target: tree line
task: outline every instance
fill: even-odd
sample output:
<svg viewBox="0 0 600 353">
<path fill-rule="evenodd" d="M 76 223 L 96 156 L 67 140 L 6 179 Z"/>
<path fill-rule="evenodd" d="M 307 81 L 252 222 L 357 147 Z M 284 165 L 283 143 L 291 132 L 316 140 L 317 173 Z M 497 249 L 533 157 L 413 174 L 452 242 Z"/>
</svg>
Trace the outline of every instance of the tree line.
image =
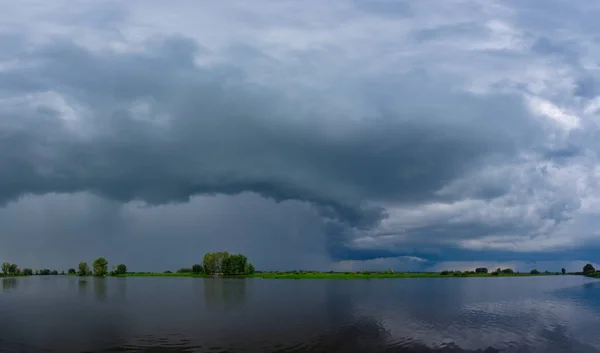
<svg viewBox="0 0 600 353">
<path fill-rule="evenodd" d="M 514 274 L 520 272 L 516 272 L 512 269 L 508 268 L 504 269 L 498 268 L 491 272 L 486 268 L 480 267 L 482 268 L 476 268 L 475 271 L 453 271 L 447 270 L 441 271 L 440 275 L 452 275 L 457 276 L 461 275 L 478 274 L 489 274 L 494 276 L 503 275 L 507 275 Z M 553 272 L 545 271 L 544 274 L 555 274 L 557 275 L 561 273 L 566 275 L 566 269 L 562 268 L 560 273 L 558 272 Z M 536 269 L 532 269 L 529 273 L 535 275 L 543 273 Z"/>
<path fill-rule="evenodd" d="M 89 276 L 93 275 L 96 276 L 104 276 L 108 275 L 113 276 L 125 274 L 127 273 L 127 266 L 124 264 L 120 264 L 112 267 L 111 271 L 108 270 L 108 262 L 104 257 L 100 257 L 93 261 L 91 270 L 87 262 L 80 262 L 77 269 L 71 267 L 68 271 L 68 275 Z"/>
<path fill-rule="evenodd" d="M 206 253 L 201 264 L 195 264 L 188 268 L 182 268 L 176 271 L 178 273 L 188 273 L 210 275 L 246 275 L 256 273 L 253 264 L 249 263 L 247 257 L 242 254 L 231 254 L 227 252 L 213 252 L 211 253 Z M 170 271 L 165 271 L 165 273 L 173 273 Z"/>
<path fill-rule="evenodd" d="M 64 270 L 60 274 L 58 270 L 43 269 L 39 269 L 34 270 L 30 268 L 22 268 L 24 269 L 19 268 L 17 264 L 13 264 L 6 262 L 2 263 L 1 272 L 0 276 L 4 277 L 11 276 L 21 276 L 44 275 L 55 275 L 64 274 Z"/>
</svg>

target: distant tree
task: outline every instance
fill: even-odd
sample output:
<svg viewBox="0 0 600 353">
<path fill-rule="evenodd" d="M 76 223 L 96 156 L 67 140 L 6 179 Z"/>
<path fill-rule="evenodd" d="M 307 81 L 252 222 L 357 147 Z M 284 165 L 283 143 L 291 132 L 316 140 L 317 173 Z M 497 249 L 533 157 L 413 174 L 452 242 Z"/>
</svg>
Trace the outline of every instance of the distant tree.
<svg viewBox="0 0 600 353">
<path fill-rule="evenodd" d="M 192 272 L 196 274 L 199 274 L 203 272 L 203 266 L 199 264 L 194 264 L 192 267 Z"/>
<path fill-rule="evenodd" d="M 561 271 L 563 275 L 566 274 L 566 269 L 564 268 L 562 268 Z"/>
<path fill-rule="evenodd" d="M 4 275 L 8 275 L 9 273 L 11 264 L 7 262 L 3 262 L 5 263 L 2 263 L 2 271 Z"/>
<path fill-rule="evenodd" d="M 51 275 L 57 275 L 60 273 L 56 270 L 52 270 L 51 273 Z"/>
<path fill-rule="evenodd" d="M 65 275 L 65 274 L 64 270 L 61 270 L 60 275 Z"/>
<path fill-rule="evenodd" d="M 93 271 L 95 276 L 105 276 L 108 272 L 108 262 L 102 257 L 100 257 L 93 261 Z"/>
<path fill-rule="evenodd" d="M 228 275 L 238 275 L 246 273 L 247 265 L 247 259 L 245 255 L 239 254 L 230 254 L 232 255 L 227 254 L 227 256 L 223 257 L 222 262 L 222 273 Z"/>
<path fill-rule="evenodd" d="M 204 256 L 203 261 L 203 265 L 205 272 L 205 273 L 210 275 L 216 273 L 217 269 L 216 258 L 214 254 L 215 253 L 206 253 Z"/>
<path fill-rule="evenodd" d="M 172 271 L 168 270 L 163 272 L 166 274 L 168 274 L 172 273 Z"/>
<path fill-rule="evenodd" d="M 34 273 L 34 275 L 39 275 L 39 270 L 36 269 Z"/>
<path fill-rule="evenodd" d="M 9 267 L 9 274 L 13 275 L 17 274 L 18 270 L 18 265 L 16 264 L 10 264 Z"/>
<path fill-rule="evenodd" d="M 33 275 L 33 270 L 29 268 L 25 268 L 24 270 L 23 268 L 23 275 L 29 276 Z"/>
<path fill-rule="evenodd" d="M 72 275 L 76 274 L 76 270 L 74 268 L 70 268 L 67 273 L 70 275 Z"/>
<path fill-rule="evenodd" d="M 127 268 L 125 264 L 119 264 L 116 270 L 117 274 L 126 274 L 127 270 Z"/>
<path fill-rule="evenodd" d="M 440 274 L 446 276 L 444 275 L 449 275 L 450 273 L 450 271 L 446 270 L 443 271 L 442 270 Z"/>
<path fill-rule="evenodd" d="M 181 268 L 175 272 L 179 273 L 192 273 L 192 269 L 190 268 Z"/>
<path fill-rule="evenodd" d="M 84 276 L 88 275 L 90 271 L 89 269 L 89 265 L 85 262 L 80 262 L 78 265 L 78 275 L 80 276 Z"/>
<path fill-rule="evenodd" d="M 488 269 L 486 268 L 476 268 L 475 271 L 475 273 L 483 273 L 487 274 L 488 273 Z"/>
<path fill-rule="evenodd" d="M 248 263 L 248 265 L 246 273 L 249 274 L 254 274 L 255 272 L 255 268 L 253 264 L 252 263 Z"/>
<path fill-rule="evenodd" d="M 540 271 L 536 270 L 538 269 L 534 269 L 530 271 L 530 275 L 531 274 L 535 275 L 540 274 Z"/>
<path fill-rule="evenodd" d="M 588 263 L 583 268 L 583 272 L 584 274 L 593 273 L 595 272 L 595 267 L 594 269 L 593 265 Z"/>
<path fill-rule="evenodd" d="M 509 269 L 504 269 L 503 268 L 502 273 L 507 274 L 513 274 L 514 272 L 513 270 L 508 268 Z"/>
</svg>

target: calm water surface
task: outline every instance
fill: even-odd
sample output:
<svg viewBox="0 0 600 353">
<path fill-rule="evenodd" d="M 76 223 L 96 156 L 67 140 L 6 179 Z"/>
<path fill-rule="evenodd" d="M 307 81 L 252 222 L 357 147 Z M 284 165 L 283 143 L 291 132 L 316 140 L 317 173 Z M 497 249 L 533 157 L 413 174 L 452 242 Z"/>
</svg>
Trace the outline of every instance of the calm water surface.
<svg viewBox="0 0 600 353">
<path fill-rule="evenodd" d="M 52 277 L 3 278 L 0 296 L 0 352 L 353 352 L 600 352 L 600 281 L 573 276 L 518 278 L 380 279 L 370 280 L 285 280 L 162 278 L 86 278 L 51 276 Z"/>
</svg>

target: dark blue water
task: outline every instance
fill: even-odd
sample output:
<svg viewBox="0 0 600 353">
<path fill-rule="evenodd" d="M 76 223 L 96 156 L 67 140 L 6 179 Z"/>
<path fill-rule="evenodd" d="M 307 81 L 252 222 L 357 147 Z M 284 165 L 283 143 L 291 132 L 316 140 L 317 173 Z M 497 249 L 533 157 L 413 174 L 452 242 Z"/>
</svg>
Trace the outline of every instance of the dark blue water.
<svg viewBox="0 0 600 353">
<path fill-rule="evenodd" d="M 355 352 L 600 352 L 600 281 L 574 276 L 511 278 L 376 279 L 372 280 L 285 280 L 162 278 L 86 278 L 51 276 L 47 277 L 3 278 L 0 296 L 0 351 L 9 352 Z"/>
</svg>

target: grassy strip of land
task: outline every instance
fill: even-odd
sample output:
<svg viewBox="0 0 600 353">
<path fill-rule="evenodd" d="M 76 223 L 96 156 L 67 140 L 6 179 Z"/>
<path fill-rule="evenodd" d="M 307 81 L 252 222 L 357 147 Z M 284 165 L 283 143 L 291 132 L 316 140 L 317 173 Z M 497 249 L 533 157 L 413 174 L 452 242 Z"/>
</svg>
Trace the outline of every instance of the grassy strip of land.
<svg viewBox="0 0 600 353">
<path fill-rule="evenodd" d="M 245 275 L 219 276 L 217 277 L 232 278 L 251 278 L 274 279 L 369 279 L 400 278 L 444 278 L 477 277 L 522 277 L 558 275 L 555 273 L 541 273 L 537 274 L 523 273 L 500 274 L 492 273 L 474 273 L 446 274 L 431 272 L 374 272 L 366 273 L 362 272 L 358 273 L 328 272 L 257 272 L 257 273 Z M 192 277 L 209 278 L 213 277 L 212 275 L 189 273 L 129 273 L 116 275 L 113 277 Z"/>
<path fill-rule="evenodd" d="M 257 273 L 247 276 L 252 278 L 275 279 L 373 279 L 396 278 L 448 278 L 481 277 L 509 277 L 542 276 L 557 275 L 554 273 L 546 274 L 542 273 L 538 274 L 523 273 L 501 274 L 487 274 L 483 273 L 467 274 L 447 275 L 439 273 L 427 272 L 405 272 L 401 273 L 397 272 L 390 273 L 386 272 L 368 273 L 344 273 L 312 272 L 306 273 Z"/>
</svg>

